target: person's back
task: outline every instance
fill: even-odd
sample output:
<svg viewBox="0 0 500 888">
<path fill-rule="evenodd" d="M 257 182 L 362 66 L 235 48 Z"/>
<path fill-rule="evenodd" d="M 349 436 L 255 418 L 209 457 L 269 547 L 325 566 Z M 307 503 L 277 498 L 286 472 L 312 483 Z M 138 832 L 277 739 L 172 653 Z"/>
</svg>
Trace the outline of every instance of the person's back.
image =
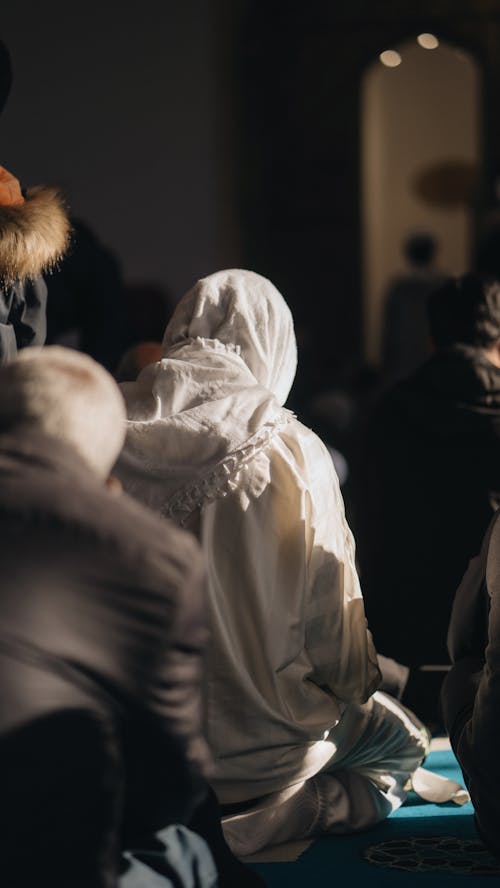
<svg viewBox="0 0 500 888">
<path fill-rule="evenodd" d="M 210 684 L 208 737 L 215 752 L 214 784 L 220 799 L 226 803 L 239 802 L 280 789 L 290 778 L 305 779 L 317 772 L 331 756 L 332 746 L 323 739 L 341 716 L 344 701 L 364 702 L 378 683 L 376 661 L 367 632 L 354 563 L 354 545 L 343 515 L 343 504 L 332 461 L 319 439 L 308 429 L 292 418 L 254 459 L 235 489 L 195 510 L 192 517 L 200 522 L 200 535 L 206 552 L 210 554 L 210 585 L 212 641 L 208 657 Z M 338 585 L 338 572 L 343 572 L 343 583 Z M 265 724 L 266 743 L 261 740 Z"/>
<path fill-rule="evenodd" d="M 430 301 L 431 331 L 438 347 L 433 357 L 382 397 L 368 422 L 362 457 L 357 469 L 356 517 L 355 521 L 362 580 L 368 616 L 378 650 L 411 666 L 448 663 L 446 633 L 453 594 L 468 562 L 479 546 L 500 494 L 500 370 L 494 352 L 500 332 L 500 289 L 496 284 L 488 287 L 472 276 L 446 285 Z M 487 327 L 486 338 L 481 339 L 481 328 Z"/>
<path fill-rule="evenodd" d="M 199 282 L 181 301 L 164 335 L 164 359 L 143 371 L 135 384 L 123 384 L 130 421 L 118 473 L 128 490 L 158 510 L 198 532 L 208 563 L 212 637 L 207 673 L 208 703 L 208 735 L 215 757 L 215 787 L 222 803 L 239 806 L 265 794 L 268 812 L 282 789 L 289 793 L 270 831 L 266 813 L 261 824 L 234 819 L 225 829 L 238 853 L 249 853 L 261 845 L 308 830 L 337 831 L 368 825 L 388 813 L 386 802 L 371 795 L 369 780 L 351 794 L 353 777 L 324 779 L 337 794 L 337 804 L 324 805 L 335 824 L 318 816 L 316 790 L 308 787 L 308 781 L 339 758 L 347 769 L 349 751 L 374 725 L 363 706 L 379 683 L 376 656 L 367 627 L 354 561 L 354 547 L 332 462 L 322 442 L 283 408 L 295 372 L 296 352 L 291 315 L 283 299 L 270 282 L 251 272 L 236 270 L 218 273 Z M 412 748 L 407 761 L 420 761 L 425 744 L 418 726 L 399 728 L 393 723 L 396 736 Z M 288 807 L 302 791 L 309 796 L 298 818 Z M 388 715 L 383 703 L 369 701 L 368 710 L 382 720 Z M 368 757 L 373 763 L 378 754 L 367 740 Z"/>
<path fill-rule="evenodd" d="M 0 846 L 6 883 L 24 888 L 35 881 L 89 888 L 116 885 L 119 851 L 167 824 L 186 821 L 204 790 L 202 772 L 208 757 L 201 733 L 200 675 L 201 655 L 206 639 L 203 599 L 203 564 L 194 542 L 174 527 L 169 527 L 126 497 L 117 496 L 102 483 L 120 448 L 123 437 L 123 406 L 113 380 L 91 360 L 60 348 L 30 349 L 0 371 L 0 547 L 2 562 L 2 587 L 0 597 L 0 681 L 3 689 L 0 710 L 0 755 L 3 778 Z"/>
<path fill-rule="evenodd" d="M 472 559 L 457 591 L 453 606 L 448 635 L 449 654 L 453 665 L 444 682 L 441 697 L 446 726 L 454 750 L 462 769 L 474 806 L 476 823 L 480 836 L 495 855 L 500 859 L 500 846 L 498 827 L 500 813 L 499 794 L 500 772 L 498 764 L 498 749 L 500 734 L 499 654 L 500 648 L 500 511 L 496 512 L 486 533 L 479 555 Z"/>
</svg>

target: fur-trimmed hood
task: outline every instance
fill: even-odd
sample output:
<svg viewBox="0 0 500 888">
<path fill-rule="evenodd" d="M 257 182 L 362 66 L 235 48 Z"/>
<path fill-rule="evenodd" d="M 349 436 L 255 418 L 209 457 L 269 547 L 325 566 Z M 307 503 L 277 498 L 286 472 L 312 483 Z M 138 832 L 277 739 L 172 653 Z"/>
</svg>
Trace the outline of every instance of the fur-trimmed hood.
<svg viewBox="0 0 500 888">
<path fill-rule="evenodd" d="M 28 190 L 23 204 L 12 206 L 0 206 L 0 281 L 4 284 L 10 284 L 17 280 L 34 279 L 42 272 L 50 270 L 62 258 L 69 244 L 71 226 L 60 194 L 57 189 L 45 186 L 39 186 Z"/>
</svg>

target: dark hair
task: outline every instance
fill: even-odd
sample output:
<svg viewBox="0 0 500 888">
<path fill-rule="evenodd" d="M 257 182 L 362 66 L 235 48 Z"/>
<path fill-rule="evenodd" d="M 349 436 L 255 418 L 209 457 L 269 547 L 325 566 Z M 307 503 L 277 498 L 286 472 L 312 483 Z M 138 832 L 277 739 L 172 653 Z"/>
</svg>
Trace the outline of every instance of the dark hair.
<svg viewBox="0 0 500 888">
<path fill-rule="evenodd" d="M 434 257 L 436 251 L 437 243 L 435 239 L 431 234 L 422 232 L 423 233 L 416 233 L 407 238 L 404 244 L 404 253 L 411 264 L 422 267 L 431 263 Z"/>
<path fill-rule="evenodd" d="M 427 312 L 431 336 L 437 348 L 444 348 L 456 343 L 461 343 L 481 348 L 490 347 L 500 339 L 500 284 L 497 280 L 485 279 L 475 274 L 468 274 L 458 278 L 452 278 L 429 295 L 427 303 Z"/>
</svg>

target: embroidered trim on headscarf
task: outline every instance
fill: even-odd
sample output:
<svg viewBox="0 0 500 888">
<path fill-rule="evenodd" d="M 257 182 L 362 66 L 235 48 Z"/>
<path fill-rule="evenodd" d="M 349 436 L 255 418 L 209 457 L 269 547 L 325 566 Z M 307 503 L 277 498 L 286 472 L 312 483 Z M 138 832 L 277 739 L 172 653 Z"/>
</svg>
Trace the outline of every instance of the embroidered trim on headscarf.
<svg viewBox="0 0 500 888">
<path fill-rule="evenodd" d="M 192 344 L 198 344 L 203 347 L 207 347 L 214 352 L 219 353 L 232 353 L 241 356 L 241 345 L 232 343 L 224 343 L 218 340 L 200 336 L 187 336 L 173 345 L 169 346 L 163 357 L 171 358 L 179 351 Z"/>
<path fill-rule="evenodd" d="M 226 496 L 237 488 L 243 472 L 247 470 L 252 459 L 269 445 L 275 435 L 295 417 L 295 413 L 283 407 L 278 417 L 272 422 L 266 424 L 239 448 L 228 455 L 204 474 L 200 474 L 196 481 L 181 488 L 167 501 L 161 510 L 162 515 L 173 520 L 182 525 L 186 522 L 193 511 L 205 504 Z"/>
</svg>

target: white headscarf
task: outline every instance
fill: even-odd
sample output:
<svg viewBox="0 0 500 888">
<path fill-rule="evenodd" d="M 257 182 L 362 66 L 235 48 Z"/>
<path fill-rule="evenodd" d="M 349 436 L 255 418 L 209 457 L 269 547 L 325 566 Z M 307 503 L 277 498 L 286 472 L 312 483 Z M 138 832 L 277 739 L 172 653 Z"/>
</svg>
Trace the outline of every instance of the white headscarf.
<svg viewBox="0 0 500 888">
<path fill-rule="evenodd" d="M 204 500 L 223 495 L 235 487 L 243 467 L 292 416 L 283 406 L 295 376 L 297 359 L 296 344 L 291 314 L 282 296 L 270 281 L 253 272 L 227 269 L 200 280 L 180 301 L 165 332 L 162 360 L 142 371 L 136 383 L 122 383 L 128 416 L 126 444 L 116 471 L 130 493 L 165 514 L 182 521 Z"/>
</svg>

